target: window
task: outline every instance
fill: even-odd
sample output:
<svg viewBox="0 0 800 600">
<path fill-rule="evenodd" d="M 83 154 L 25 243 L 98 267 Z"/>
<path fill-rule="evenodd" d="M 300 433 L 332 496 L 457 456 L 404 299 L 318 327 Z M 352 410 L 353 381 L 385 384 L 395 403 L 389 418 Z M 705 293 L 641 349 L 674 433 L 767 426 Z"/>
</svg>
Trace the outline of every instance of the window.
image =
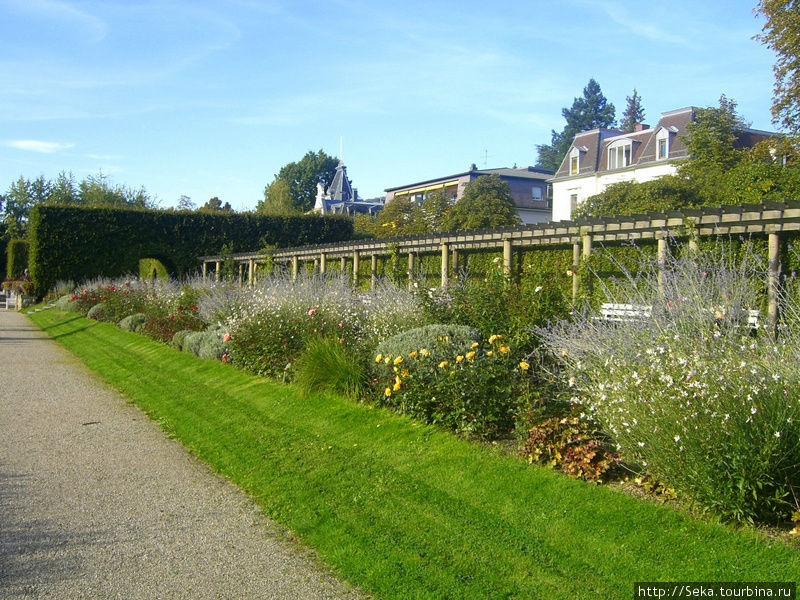
<svg viewBox="0 0 800 600">
<path fill-rule="evenodd" d="M 577 209 L 578 199 L 578 195 L 576 194 L 571 194 L 570 197 L 570 216 L 574 215 Z"/>
<path fill-rule="evenodd" d="M 578 173 L 579 169 L 579 158 L 576 154 L 576 156 L 572 156 L 570 160 L 570 174 L 573 175 Z"/>
<path fill-rule="evenodd" d="M 631 161 L 631 146 L 630 142 L 625 144 L 612 145 L 609 149 L 608 153 L 608 169 L 619 169 L 629 166 Z"/>
<path fill-rule="evenodd" d="M 669 136 L 670 132 L 666 129 L 662 129 L 657 135 L 656 142 L 656 160 L 663 160 L 669 158 Z"/>
<path fill-rule="evenodd" d="M 537 201 L 541 201 L 543 198 L 543 191 L 541 187 L 535 186 L 531 189 L 532 195 L 532 200 Z"/>
</svg>

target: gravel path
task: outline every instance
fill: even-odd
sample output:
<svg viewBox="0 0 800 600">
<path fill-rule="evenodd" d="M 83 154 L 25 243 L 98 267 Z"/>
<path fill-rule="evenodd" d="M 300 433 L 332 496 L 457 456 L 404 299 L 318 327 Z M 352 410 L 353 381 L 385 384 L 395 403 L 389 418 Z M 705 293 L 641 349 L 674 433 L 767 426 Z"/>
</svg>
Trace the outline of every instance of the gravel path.
<svg viewBox="0 0 800 600">
<path fill-rule="evenodd" d="M 123 598 L 127 599 L 206 598 L 358 598 L 357 593 L 332 577 L 310 553 L 292 542 L 287 533 L 266 519 L 252 501 L 229 482 L 210 472 L 136 408 L 90 373 L 84 366 L 19 314 L 0 310 L 0 584 L 0 598 Z"/>
</svg>

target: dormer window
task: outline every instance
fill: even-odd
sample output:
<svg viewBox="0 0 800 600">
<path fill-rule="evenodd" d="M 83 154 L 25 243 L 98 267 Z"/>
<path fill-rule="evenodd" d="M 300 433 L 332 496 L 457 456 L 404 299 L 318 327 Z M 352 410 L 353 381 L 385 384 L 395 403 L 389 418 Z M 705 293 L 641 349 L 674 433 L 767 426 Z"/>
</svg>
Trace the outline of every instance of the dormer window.
<svg viewBox="0 0 800 600">
<path fill-rule="evenodd" d="M 665 160 L 669 158 L 670 134 L 670 130 L 666 128 L 662 128 L 658 133 L 656 137 L 656 160 Z"/>
<path fill-rule="evenodd" d="M 617 142 L 611 145 L 608 150 L 608 169 L 620 169 L 629 166 L 631 162 L 632 148 L 631 141 L 625 142 Z"/>
<path fill-rule="evenodd" d="M 580 151 L 578 147 L 574 147 L 570 153 L 569 174 L 572 175 L 578 175 L 580 168 Z"/>
</svg>

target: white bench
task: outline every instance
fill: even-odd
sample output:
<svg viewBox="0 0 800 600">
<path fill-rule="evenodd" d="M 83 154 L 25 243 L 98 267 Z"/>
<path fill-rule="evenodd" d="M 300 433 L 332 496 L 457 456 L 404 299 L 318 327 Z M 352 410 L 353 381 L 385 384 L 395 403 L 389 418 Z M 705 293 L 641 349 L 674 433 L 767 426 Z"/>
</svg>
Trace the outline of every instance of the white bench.
<svg viewBox="0 0 800 600">
<path fill-rule="evenodd" d="M 606 321 L 627 322 L 651 319 L 652 313 L 652 306 L 646 305 L 625 304 L 613 303 L 603 303 L 600 308 L 600 319 Z"/>
<path fill-rule="evenodd" d="M 648 305 L 625 304 L 615 303 L 603 303 L 600 308 L 600 320 L 616 322 L 628 322 L 646 320 L 652 318 L 652 306 Z M 760 315 L 760 311 L 756 309 L 743 309 L 747 314 L 747 328 L 753 330 L 758 330 L 761 326 L 759 319 Z"/>
</svg>

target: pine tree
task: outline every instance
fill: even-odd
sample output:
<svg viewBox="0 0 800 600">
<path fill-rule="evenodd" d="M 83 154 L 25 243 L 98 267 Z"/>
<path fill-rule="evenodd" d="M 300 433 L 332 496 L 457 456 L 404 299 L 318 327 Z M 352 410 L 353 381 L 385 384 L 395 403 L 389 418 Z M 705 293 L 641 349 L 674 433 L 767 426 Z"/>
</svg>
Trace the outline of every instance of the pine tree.
<svg viewBox="0 0 800 600">
<path fill-rule="evenodd" d="M 624 132 L 629 133 L 634 131 L 637 124 L 643 123 L 645 115 L 644 109 L 641 103 L 641 96 L 639 96 L 635 87 L 632 96 L 626 97 L 626 108 L 620 123 L 620 129 Z"/>
<path fill-rule="evenodd" d="M 598 128 L 604 128 L 613 127 L 616 122 L 614 105 L 605 98 L 598 83 L 592 77 L 584 89 L 582 97 L 575 98 L 571 107 L 562 109 L 562 115 L 566 121 L 565 129 L 560 133 L 552 130 L 551 144 L 537 145 L 538 156 L 537 163 L 538 167 L 554 171 L 558 169 L 576 134 L 582 131 Z"/>
</svg>

